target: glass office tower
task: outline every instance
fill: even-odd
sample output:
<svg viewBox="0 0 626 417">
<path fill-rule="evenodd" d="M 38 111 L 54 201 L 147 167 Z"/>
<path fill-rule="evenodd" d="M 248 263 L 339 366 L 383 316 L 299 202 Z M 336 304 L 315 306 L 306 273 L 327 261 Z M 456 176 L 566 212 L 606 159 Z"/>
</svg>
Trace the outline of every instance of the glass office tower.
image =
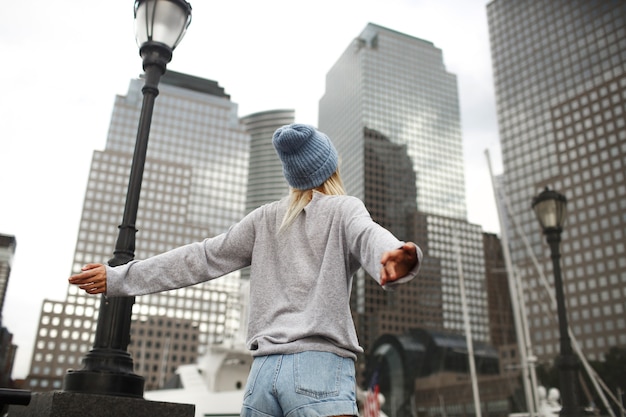
<svg viewBox="0 0 626 417">
<path fill-rule="evenodd" d="M 430 42 L 369 23 L 342 55 L 327 75 L 325 92 L 319 104 L 319 127 L 337 141 L 338 151 L 343 156 L 341 167 L 349 193 L 362 198 L 365 192 L 364 175 L 365 164 L 362 144 L 365 127 L 384 135 L 393 143 L 406 146 L 408 156 L 412 159 L 417 195 L 417 207 L 419 211 L 466 220 L 466 211 L 462 141 L 456 76 L 448 72 L 444 66 L 442 52 Z"/>
<path fill-rule="evenodd" d="M 473 339 L 489 342 L 488 316 L 482 234 L 480 226 L 467 224 L 460 116 L 456 76 L 446 71 L 441 50 L 430 42 L 373 24 L 368 24 L 347 48 L 327 74 L 325 92 L 319 103 L 319 127 L 332 138 L 340 155 L 340 168 L 348 193 L 362 199 L 374 219 L 402 239 L 415 241 L 424 249 L 425 255 L 420 277 L 401 291 L 390 293 L 382 291 L 373 280 L 358 276 L 353 293 L 353 311 L 361 344 L 367 350 L 378 336 L 386 333 L 399 334 L 416 327 L 465 333 L 458 272 L 458 261 L 462 261 Z"/>
<path fill-rule="evenodd" d="M 509 223 L 514 226 L 508 231 L 513 261 L 524 283 L 528 323 L 535 353 L 542 362 L 552 360 L 559 352 L 559 335 L 556 312 L 549 295 L 553 290 L 553 275 L 549 249 L 531 207 L 531 200 L 547 186 L 565 195 L 568 200 L 567 220 L 562 234 L 561 251 L 562 276 L 570 327 L 584 354 L 589 360 L 601 360 L 612 346 L 626 346 L 626 257 L 625 251 L 626 205 L 626 1 L 536 1 L 494 0 L 487 6 L 500 138 L 504 172 L 502 176 L 505 201 L 510 206 Z M 534 264 L 533 256 L 540 263 L 545 281 Z"/>
<path fill-rule="evenodd" d="M 220 234 L 243 216 L 248 168 L 249 138 L 237 115 L 237 106 L 216 82 L 169 71 L 161 78 L 151 129 L 137 221 L 136 259 L 143 259 L 181 245 Z M 210 342 L 218 341 L 225 336 L 225 323 L 235 315 L 229 308 L 238 306 L 239 274 L 235 273 L 210 282 L 167 292 L 137 297 L 133 309 L 130 351 L 133 356 L 136 373 L 145 377 L 147 390 L 160 388 L 179 364 L 193 363 Z M 84 202 L 72 272 L 77 272 L 83 264 L 90 262 L 106 262 L 111 258 L 118 232 L 117 226 L 121 221 L 142 101 L 143 79 L 131 80 L 127 96 L 116 96 L 105 151 L 94 151 Z M 67 368 L 81 369 L 80 359 L 91 349 L 100 297 L 84 295 L 76 286 L 69 286 L 65 302 L 44 301 L 27 387 L 33 390 L 59 389 Z"/>
</svg>

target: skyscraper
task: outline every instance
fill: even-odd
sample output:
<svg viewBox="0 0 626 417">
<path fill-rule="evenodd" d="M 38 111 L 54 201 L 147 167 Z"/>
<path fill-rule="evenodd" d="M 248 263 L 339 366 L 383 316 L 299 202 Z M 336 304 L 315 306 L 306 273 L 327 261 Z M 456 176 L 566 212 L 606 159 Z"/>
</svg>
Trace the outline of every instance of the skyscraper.
<svg viewBox="0 0 626 417">
<path fill-rule="evenodd" d="M 327 74 L 325 92 L 319 103 L 319 127 L 332 138 L 341 157 L 340 168 L 348 193 L 362 198 L 373 218 L 401 238 L 415 241 L 426 251 L 419 279 L 396 293 L 385 293 L 370 279 L 356 278 L 353 296 L 353 311 L 361 343 L 367 350 L 379 335 L 386 333 L 398 334 L 416 327 L 465 333 L 459 283 L 458 264 L 463 264 L 473 339 L 489 342 L 488 316 L 482 234 L 480 226 L 469 224 L 466 217 L 462 142 L 456 76 L 446 71 L 441 50 L 430 42 L 373 24 L 368 24 L 347 48 Z"/>
<path fill-rule="evenodd" d="M 237 116 L 237 106 L 216 82 L 169 71 L 161 79 L 151 129 L 137 222 L 136 259 L 144 259 L 177 246 L 220 234 L 243 216 L 248 168 L 249 137 Z M 239 272 L 210 282 L 169 292 L 137 297 L 133 310 L 132 336 L 129 351 L 133 354 L 135 371 L 146 378 L 146 389 L 159 388 L 179 364 L 194 362 L 208 344 L 224 337 L 225 323 L 235 315 L 229 308 L 238 305 Z M 94 151 L 84 202 L 72 272 L 76 272 L 87 262 L 105 262 L 111 258 L 123 209 L 142 100 L 142 79 L 133 79 L 130 84 L 127 96 L 116 96 L 105 151 Z M 44 301 L 27 387 L 34 390 L 58 389 L 67 368 L 80 369 L 80 360 L 91 347 L 98 312 L 97 297 L 85 295 L 76 286 L 69 286 L 65 302 Z"/>
<path fill-rule="evenodd" d="M 295 110 L 284 109 L 286 110 L 270 110 L 251 114 L 240 118 L 250 136 L 250 159 L 246 203 L 246 212 L 249 212 L 263 204 L 278 200 L 288 194 L 289 189 L 282 173 L 282 164 L 276 153 L 272 141 L 273 133 L 280 127 L 294 122 Z"/>
<path fill-rule="evenodd" d="M 442 52 L 430 42 L 369 23 L 341 56 L 327 75 L 325 92 L 319 104 L 319 128 L 330 133 L 337 143 L 339 153 L 344 156 L 341 167 L 349 193 L 361 197 L 365 195 L 364 170 L 367 166 L 363 147 L 355 145 L 362 143 L 365 127 L 385 136 L 393 143 L 405 146 L 415 173 L 416 199 L 418 211 L 466 220 L 466 212 L 462 144 L 457 84 L 455 75 L 448 72 L 444 66 Z"/>
<path fill-rule="evenodd" d="M 611 346 L 626 346 L 626 255 L 625 250 L 626 212 L 626 117 L 626 1 L 534 1 L 494 0 L 487 7 L 503 166 L 503 202 L 509 206 L 508 220 L 514 227 L 508 229 L 512 260 L 524 283 L 530 335 L 537 355 L 541 361 L 549 361 L 559 353 L 559 335 L 555 310 L 549 295 L 553 290 L 552 266 L 547 244 L 531 208 L 531 199 L 547 186 L 566 196 L 568 213 L 561 244 L 562 274 L 569 324 L 585 356 L 592 360 L 601 360 Z M 535 266 L 533 257 L 540 263 L 545 281 Z"/>
</svg>

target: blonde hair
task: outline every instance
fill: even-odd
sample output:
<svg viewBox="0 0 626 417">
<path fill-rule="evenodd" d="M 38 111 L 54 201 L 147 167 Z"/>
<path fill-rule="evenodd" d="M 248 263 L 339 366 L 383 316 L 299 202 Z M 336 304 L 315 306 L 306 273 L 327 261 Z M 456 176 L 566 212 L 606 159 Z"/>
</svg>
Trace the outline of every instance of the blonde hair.
<svg viewBox="0 0 626 417">
<path fill-rule="evenodd" d="M 304 209 L 307 204 L 312 200 L 314 190 L 327 195 L 346 195 L 345 190 L 340 176 L 337 169 L 322 185 L 314 189 L 301 190 L 292 188 L 290 191 L 290 202 L 282 222 L 279 232 L 285 230 L 297 217 Z"/>
</svg>

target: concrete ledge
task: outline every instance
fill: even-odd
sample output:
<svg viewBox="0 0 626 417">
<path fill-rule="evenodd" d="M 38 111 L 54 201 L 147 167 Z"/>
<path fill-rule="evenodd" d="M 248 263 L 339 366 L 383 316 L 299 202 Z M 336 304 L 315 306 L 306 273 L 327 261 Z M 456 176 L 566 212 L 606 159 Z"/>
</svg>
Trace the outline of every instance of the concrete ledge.
<svg viewBox="0 0 626 417">
<path fill-rule="evenodd" d="M 56 391 L 51 392 L 33 393 L 29 406 L 10 405 L 8 417 L 109 417 L 113 416 L 120 417 L 195 417 L 195 405 L 150 401 L 139 398 L 135 398 Z"/>
</svg>

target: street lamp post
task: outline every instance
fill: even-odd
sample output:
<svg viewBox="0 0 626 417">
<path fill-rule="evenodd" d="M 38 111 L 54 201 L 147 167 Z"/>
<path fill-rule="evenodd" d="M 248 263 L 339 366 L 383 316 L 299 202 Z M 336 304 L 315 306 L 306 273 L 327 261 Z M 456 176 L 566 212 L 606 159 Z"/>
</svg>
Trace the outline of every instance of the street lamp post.
<svg viewBox="0 0 626 417">
<path fill-rule="evenodd" d="M 580 417 L 581 413 L 577 394 L 578 360 L 573 351 L 569 334 L 560 263 L 560 250 L 561 234 L 566 215 L 566 197 L 547 188 L 533 199 L 532 207 L 540 223 L 550 248 L 553 268 L 560 338 L 560 354 L 558 360 L 562 406 L 559 416 L 568 417 Z"/>
<path fill-rule="evenodd" d="M 172 52 L 182 39 L 191 20 L 191 6 L 186 0 L 136 0 L 134 6 L 136 38 L 143 61 L 145 83 L 142 90 L 143 100 L 122 222 L 119 227 L 119 231 L 113 258 L 108 261 L 110 266 L 120 266 L 134 259 L 136 230 L 135 226 L 150 128 L 155 100 L 159 92 L 158 83 L 172 57 Z M 131 316 L 134 297 L 107 298 L 102 295 L 93 349 L 83 357 L 83 369 L 75 371 L 68 371 L 64 379 L 64 391 L 143 398 L 144 378 L 133 373 L 133 361 L 127 350 L 130 339 Z"/>
</svg>

